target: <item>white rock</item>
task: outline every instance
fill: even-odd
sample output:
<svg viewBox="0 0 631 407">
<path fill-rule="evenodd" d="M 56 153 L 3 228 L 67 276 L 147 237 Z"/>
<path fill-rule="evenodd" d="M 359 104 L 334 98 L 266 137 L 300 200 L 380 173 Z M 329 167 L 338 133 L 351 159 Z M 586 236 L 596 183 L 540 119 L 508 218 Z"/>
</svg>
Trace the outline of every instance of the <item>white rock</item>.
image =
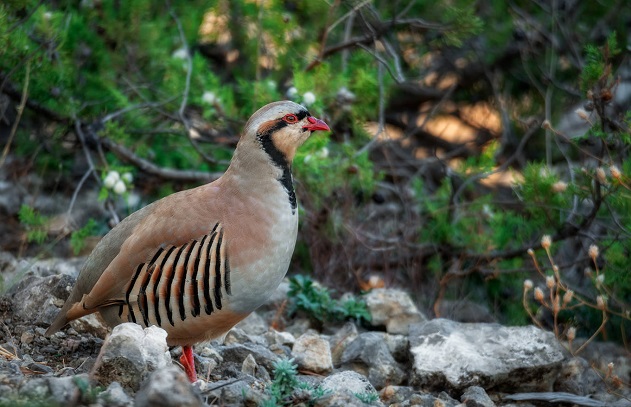
<svg viewBox="0 0 631 407">
<path fill-rule="evenodd" d="M 349 392 L 353 394 L 372 393 L 376 392 L 375 388 L 372 385 L 367 378 L 356 372 L 352 371 L 343 371 L 331 375 L 325 378 L 320 385 L 321 389 L 327 390 L 332 393 Z"/>
<path fill-rule="evenodd" d="M 324 339 L 314 331 L 310 330 L 305 333 L 296 339 L 293 347 L 292 354 L 297 365 L 301 369 L 316 373 L 327 373 L 333 371 L 333 365 L 330 346 L 328 341 Z"/>
<path fill-rule="evenodd" d="M 257 313 L 253 312 L 244 319 L 238 323 L 235 327 L 243 330 L 246 334 L 251 335 L 261 335 L 268 331 L 268 326 L 265 320 Z"/>
<path fill-rule="evenodd" d="M 97 313 L 93 313 L 78 319 L 74 320 L 70 322 L 71 327 L 75 329 L 78 332 L 85 333 L 89 333 L 102 338 L 106 336 L 109 330 L 109 329 L 100 318 Z"/>
<path fill-rule="evenodd" d="M 253 376 L 255 376 L 258 365 L 255 359 L 250 353 L 243 362 L 241 371 L 246 374 Z"/>
<path fill-rule="evenodd" d="M 166 341 L 167 333 L 161 328 L 152 326 L 143 330 L 141 326 L 134 323 L 125 323 L 115 327 L 104 342 L 94 368 L 94 374 L 103 385 L 116 381 L 126 388 L 135 391 L 144 378 L 154 371 L 172 364 L 171 358 Z"/>
<path fill-rule="evenodd" d="M 339 366 L 342 354 L 348 346 L 350 344 L 356 339 L 358 335 L 358 331 L 356 326 L 353 322 L 348 322 L 337 331 L 334 335 L 330 337 L 329 341 L 332 352 L 332 356 L 333 362 L 335 366 Z"/>
<path fill-rule="evenodd" d="M 507 389 L 513 392 L 549 391 L 564 359 L 563 349 L 553 334 L 541 330 L 533 326 L 517 327 L 505 327 L 497 324 L 475 323 L 460 323 L 445 319 L 436 319 L 428 322 L 412 325 L 410 329 L 410 351 L 413 357 L 413 372 L 410 380 L 413 385 L 462 390 L 470 386 L 482 386 L 489 388 Z"/>
<path fill-rule="evenodd" d="M 366 303 L 372 318 L 371 321 L 372 326 L 385 326 L 388 333 L 395 334 L 408 334 L 408 329 L 410 324 L 421 322 L 427 320 L 419 311 L 407 293 L 397 289 L 379 288 L 371 291 L 365 297 Z"/>
<path fill-rule="evenodd" d="M 201 401 L 196 394 L 183 371 L 173 366 L 165 368 L 154 371 L 143 384 L 141 389 L 136 393 L 135 407 L 141 407 L 167 406 L 190 407 L 198 407 L 203 405 Z"/>
<path fill-rule="evenodd" d="M 296 338 L 291 333 L 282 331 L 277 331 L 271 328 L 264 336 L 268 346 L 277 345 L 282 345 L 292 347 L 296 340 Z"/>
</svg>

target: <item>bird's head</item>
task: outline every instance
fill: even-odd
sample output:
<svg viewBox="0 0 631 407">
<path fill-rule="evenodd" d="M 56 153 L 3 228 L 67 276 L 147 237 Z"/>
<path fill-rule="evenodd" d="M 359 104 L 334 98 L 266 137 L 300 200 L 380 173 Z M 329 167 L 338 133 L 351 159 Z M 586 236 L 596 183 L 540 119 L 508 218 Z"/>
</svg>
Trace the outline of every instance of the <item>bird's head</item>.
<svg viewBox="0 0 631 407">
<path fill-rule="evenodd" d="M 323 121 L 312 116 L 305 107 L 291 101 L 279 101 L 264 106 L 254 113 L 246 124 L 243 137 L 259 143 L 261 148 L 271 156 L 272 160 L 284 159 L 287 163 L 291 163 L 297 150 L 314 131 L 330 131 L 328 125 Z"/>
</svg>

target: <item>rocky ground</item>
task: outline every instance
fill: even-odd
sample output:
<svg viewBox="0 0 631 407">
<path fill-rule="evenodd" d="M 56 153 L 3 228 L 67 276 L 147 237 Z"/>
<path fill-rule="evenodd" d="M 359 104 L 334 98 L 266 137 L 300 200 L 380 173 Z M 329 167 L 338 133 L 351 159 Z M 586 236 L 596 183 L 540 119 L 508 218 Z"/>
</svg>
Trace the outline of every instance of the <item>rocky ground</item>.
<svg viewBox="0 0 631 407">
<path fill-rule="evenodd" d="M 307 319 L 298 317 L 283 321 L 284 330 L 278 331 L 269 327 L 272 321 L 278 322 L 278 311 L 287 294 L 287 285 L 283 284 L 268 304 L 233 329 L 222 343 L 207 343 L 196 346 L 196 363 L 200 379 L 191 386 L 178 363 L 180 348 L 168 349 L 164 330 L 153 327 L 144 330 L 135 324 L 123 324 L 109 333 L 94 316 L 73 322 L 71 326 L 49 338 L 43 333 L 69 292 L 82 260 L 16 260 L 10 253 L 0 253 L 0 273 L 8 290 L 0 299 L 0 406 L 28 405 L 53 406 L 242 406 L 271 405 L 275 362 L 283 358 L 292 359 L 298 370 L 298 380 L 283 401 L 297 405 L 335 406 L 533 406 L 556 405 L 596 406 L 631 406 L 629 385 L 616 386 L 610 376 L 615 375 L 628 384 L 631 376 L 631 363 L 625 350 L 610 344 L 592 344 L 583 357 L 572 357 L 551 334 L 532 327 L 507 327 L 492 323 L 465 323 L 444 319 L 427 320 L 403 291 L 392 289 L 377 289 L 366 295 L 373 326 L 370 330 L 352 323 L 315 330 Z"/>
</svg>

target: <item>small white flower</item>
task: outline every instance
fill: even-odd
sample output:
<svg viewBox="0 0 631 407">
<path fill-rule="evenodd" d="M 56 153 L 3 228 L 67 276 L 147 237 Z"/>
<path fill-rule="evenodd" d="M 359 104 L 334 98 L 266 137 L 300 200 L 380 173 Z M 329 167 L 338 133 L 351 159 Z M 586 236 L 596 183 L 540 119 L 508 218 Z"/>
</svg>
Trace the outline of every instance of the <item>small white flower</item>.
<svg viewBox="0 0 631 407">
<path fill-rule="evenodd" d="M 130 184 L 133 182 L 133 175 L 129 172 L 124 172 L 126 173 L 122 174 L 122 179 L 126 182 Z"/>
<path fill-rule="evenodd" d="M 202 96 L 202 101 L 205 103 L 212 105 L 218 101 L 219 100 L 216 96 L 214 92 L 209 91 L 205 91 Z"/>
<path fill-rule="evenodd" d="M 270 79 L 266 83 L 267 87 L 271 89 L 275 89 L 276 87 L 276 83 L 275 81 Z"/>
<path fill-rule="evenodd" d="M 104 179 L 103 183 L 104 187 L 110 189 L 114 186 L 117 181 L 113 177 L 109 176 L 108 176 Z"/>
<path fill-rule="evenodd" d="M 528 279 L 526 279 L 525 281 L 524 279 L 523 285 L 525 290 L 529 290 L 533 288 L 533 284 L 532 280 Z"/>
<path fill-rule="evenodd" d="M 576 328 L 574 327 L 570 327 L 567 332 L 566 335 L 569 341 L 571 341 L 575 339 L 576 335 Z"/>
<path fill-rule="evenodd" d="M 599 249 L 597 245 L 593 245 L 593 244 L 589 246 L 588 255 L 589 253 L 590 258 L 595 259 L 599 256 Z"/>
<path fill-rule="evenodd" d="M 116 171 L 110 171 L 105 178 L 103 182 L 104 186 L 109 189 L 113 188 L 116 183 L 120 180 L 120 174 Z"/>
<path fill-rule="evenodd" d="M 309 106 L 313 104 L 316 100 L 316 97 L 314 93 L 309 91 L 303 94 L 303 103 L 305 106 Z"/>
<path fill-rule="evenodd" d="M 44 12 L 42 16 L 44 20 L 49 21 L 52 17 L 52 13 L 48 11 L 46 12 Z"/>
<path fill-rule="evenodd" d="M 188 55 L 188 50 L 185 48 L 180 48 L 172 53 L 172 58 L 178 59 L 182 59 L 183 60 L 188 58 L 189 54 Z"/>
<path fill-rule="evenodd" d="M 319 158 L 327 158 L 329 155 L 329 151 L 327 147 L 324 147 L 320 150 L 319 150 L 318 154 L 317 154 Z"/>
<path fill-rule="evenodd" d="M 115 184 L 113 188 L 114 193 L 121 195 L 126 192 L 126 186 L 123 180 L 118 180 Z"/>
<path fill-rule="evenodd" d="M 312 159 L 312 155 L 310 154 L 309 154 L 305 156 L 303 161 L 304 163 L 308 163 Z"/>
<path fill-rule="evenodd" d="M 286 92 L 286 96 L 290 99 L 294 99 L 298 94 L 298 91 L 296 87 L 292 86 L 293 87 L 288 88 Z"/>
<path fill-rule="evenodd" d="M 534 297 L 537 301 L 542 302 L 543 302 L 544 298 L 544 294 L 541 288 L 540 287 L 536 287 L 534 291 Z"/>
</svg>

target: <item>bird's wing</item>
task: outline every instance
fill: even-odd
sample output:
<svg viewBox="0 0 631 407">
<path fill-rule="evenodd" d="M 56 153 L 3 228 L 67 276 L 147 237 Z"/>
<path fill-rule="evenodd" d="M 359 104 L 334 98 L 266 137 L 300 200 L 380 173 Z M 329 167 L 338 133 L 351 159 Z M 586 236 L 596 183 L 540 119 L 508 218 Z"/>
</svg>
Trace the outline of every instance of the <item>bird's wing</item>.
<svg viewBox="0 0 631 407">
<path fill-rule="evenodd" d="M 212 208 L 218 194 L 218 186 L 205 185 L 194 189 L 183 191 L 164 198 L 132 214 L 115 227 L 102 239 L 84 264 L 73 290 L 56 319 L 46 333 L 51 334 L 60 329 L 71 320 L 96 311 L 101 307 L 123 302 L 125 298 L 125 290 L 139 265 L 150 262 L 153 257 L 164 248 L 181 246 L 192 240 L 208 234 L 221 219 L 212 215 Z M 223 208 L 217 208 L 220 214 Z"/>
</svg>

